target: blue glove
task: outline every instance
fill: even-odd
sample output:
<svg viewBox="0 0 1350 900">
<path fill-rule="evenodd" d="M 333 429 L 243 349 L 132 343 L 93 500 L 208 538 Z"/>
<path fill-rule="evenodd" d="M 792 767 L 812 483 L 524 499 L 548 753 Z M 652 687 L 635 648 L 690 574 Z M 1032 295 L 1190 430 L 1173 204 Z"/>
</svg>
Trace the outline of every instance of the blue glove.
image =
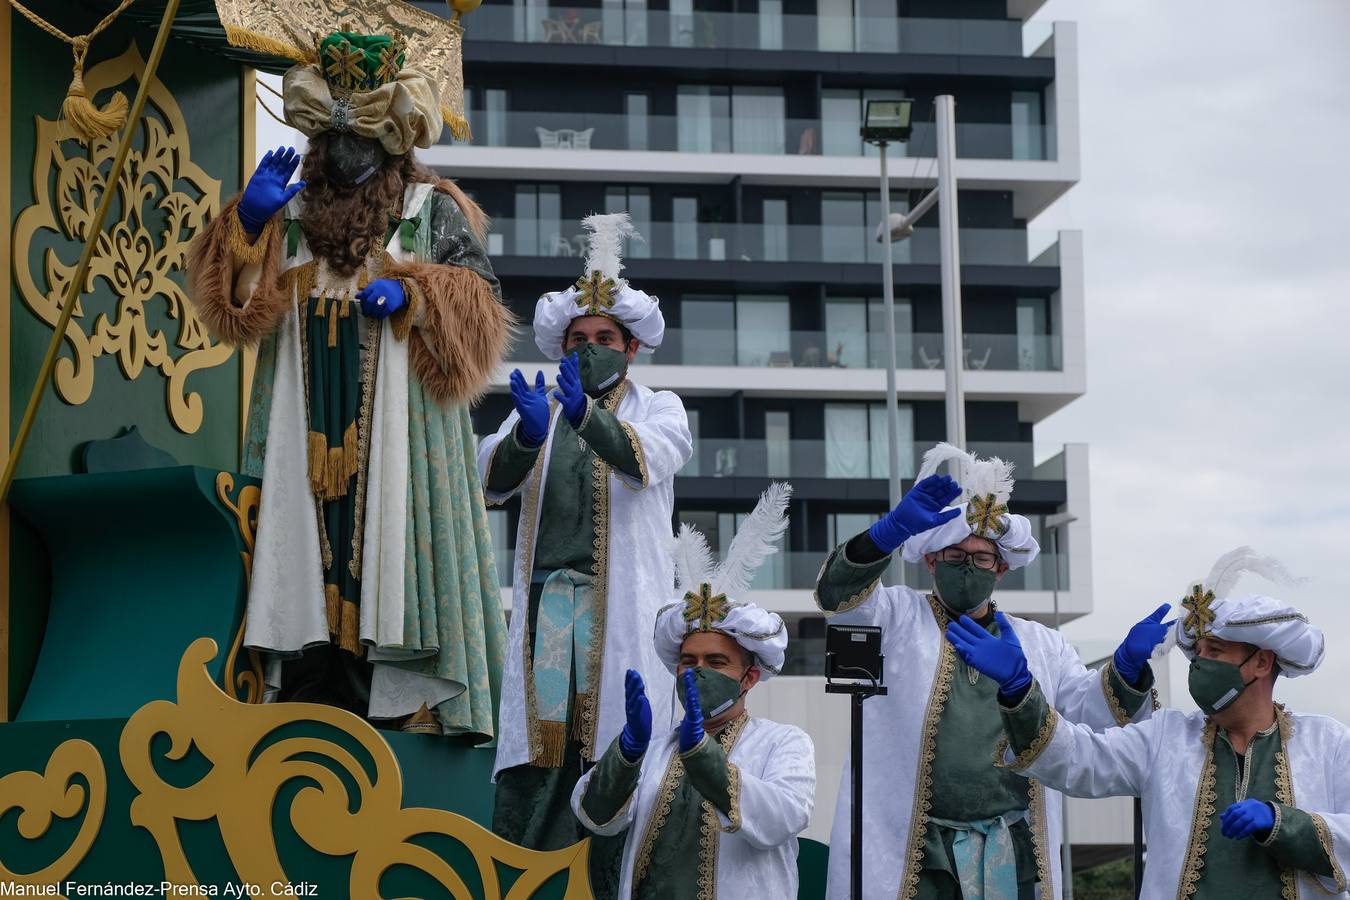
<svg viewBox="0 0 1350 900">
<path fill-rule="evenodd" d="M 868 533 L 875 545 L 885 554 L 891 554 L 910 537 L 941 525 L 960 514 L 958 510 L 943 510 L 959 496 L 962 488 L 950 477 L 945 475 L 931 475 L 918 483 L 902 497 L 898 505 L 870 527 Z"/>
<path fill-rule="evenodd" d="M 637 670 L 629 669 L 626 674 L 625 683 L 625 701 L 626 723 L 619 737 L 620 752 L 629 763 L 636 763 L 645 753 L 650 743 L 652 723 L 652 712 L 643 681 Z"/>
<path fill-rule="evenodd" d="M 683 673 L 681 688 L 685 691 L 686 703 L 685 702 L 686 714 L 679 727 L 679 752 L 687 752 L 695 748 L 705 736 L 704 723 L 695 675 L 693 669 L 688 669 Z"/>
<path fill-rule="evenodd" d="M 287 183 L 298 167 L 301 157 L 291 147 L 280 147 L 273 151 L 269 151 L 261 160 L 247 184 L 237 208 L 238 217 L 245 231 L 255 235 L 261 233 L 269 219 L 306 186 L 302 180 L 287 188 Z"/>
<path fill-rule="evenodd" d="M 574 429 L 579 428 L 587 408 L 587 397 L 582 386 L 578 357 L 575 352 L 561 359 L 558 381 L 558 388 L 552 395 L 558 399 L 569 422 Z"/>
<path fill-rule="evenodd" d="M 1261 839 L 1268 836 L 1275 823 L 1275 815 L 1273 807 L 1267 802 L 1253 798 L 1249 798 L 1229 806 L 1220 816 L 1222 835 L 1228 838 L 1238 840 L 1254 835 Z"/>
<path fill-rule="evenodd" d="M 1001 631 L 998 637 L 992 635 L 967 615 L 948 623 L 946 637 L 967 665 L 994 679 L 1000 686 L 1000 695 L 1006 698 L 1016 697 L 1031 685 L 1032 679 L 1021 644 L 1004 614 L 999 611 L 995 616 Z"/>
<path fill-rule="evenodd" d="M 536 447 L 543 443 L 546 437 L 550 417 L 545 383 L 542 371 L 537 371 L 535 387 L 531 390 L 520 370 L 516 368 L 510 376 L 511 391 L 515 407 L 519 415 L 521 436 L 529 447 Z"/>
<path fill-rule="evenodd" d="M 362 313 L 370 318 L 383 319 L 405 306 L 406 298 L 404 288 L 398 280 L 382 278 L 371 282 L 368 286 L 357 293 L 356 298 L 361 304 Z"/>
<path fill-rule="evenodd" d="M 1127 683 L 1132 685 L 1137 682 L 1155 647 L 1163 641 L 1174 621 L 1163 622 L 1162 620 L 1170 610 L 1170 604 L 1164 603 L 1149 616 L 1132 627 L 1114 654 L 1114 662 L 1116 670 Z"/>
</svg>

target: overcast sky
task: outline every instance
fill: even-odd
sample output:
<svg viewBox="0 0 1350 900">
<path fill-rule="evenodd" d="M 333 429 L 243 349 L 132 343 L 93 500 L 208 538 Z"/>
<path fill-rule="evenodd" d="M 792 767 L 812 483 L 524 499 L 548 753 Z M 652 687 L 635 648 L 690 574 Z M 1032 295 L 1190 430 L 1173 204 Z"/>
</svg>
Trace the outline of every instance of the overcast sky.
<svg viewBox="0 0 1350 900">
<path fill-rule="evenodd" d="M 1328 633 L 1328 659 L 1319 673 L 1282 684 L 1277 693 L 1297 708 L 1349 718 L 1350 639 L 1350 345 L 1350 192 L 1346 186 L 1350 141 L 1350 8 L 1346 0 L 1134 2 L 1050 0 L 1036 19 L 1078 21 L 1082 182 L 1031 225 L 1035 228 L 1078 228 L 1085 233 L 1088 394 L 1037 427 L 1037 443 L 1085 442 L 1090 444 L 1095 613 L 1065 627 L 1071 639 L 1114 641 L 1161 602 L 1174 600 L 1224 552 L 1243 543 L 1277 556 L 1311 581 L 1297 590 L 1273 588 L 1253 578 L 1242 587 L 1289 598 Z M 1173 661 L 1173 705 L 1190 706 L 1180 654 Z M 282 139 L 279 125 L 260 115 L 259 151 Z"/>
<path fill-rule="evenodd" d="M 1328 634 L 1328 660 L 1318 672 L 1277 687 L 1277 695 L 1299 710 L 1350 717 L 1350 522 L 1350 191 L 1346 187 L 1350 126 L 1350 5 L 1343 0 L 1302 0 L 1277 4 L 1244 0 L 1117 3 L 1051 0 L 1036 18 L 1078 21 L 1082 181 L 1032 226 L 1082 229 L 1085 241 L 1088 394 L 1037 427 L 1037 442 L 1085 441 L 1090 445 L 1095 613 L 1066 627 L 1069 637 L 1116 640 L 1134 622 L 1205 574 L 1218 555 L 1243 543 L 1277 556 L 1311 581 L 1296 590 L 1274 588 L 1251 575 L 1239 587 L 1290 599 Z M 1173 704 L 1193 708 L 1185 689 L 1184 659 L 1172 662 Z"/>
</svg>

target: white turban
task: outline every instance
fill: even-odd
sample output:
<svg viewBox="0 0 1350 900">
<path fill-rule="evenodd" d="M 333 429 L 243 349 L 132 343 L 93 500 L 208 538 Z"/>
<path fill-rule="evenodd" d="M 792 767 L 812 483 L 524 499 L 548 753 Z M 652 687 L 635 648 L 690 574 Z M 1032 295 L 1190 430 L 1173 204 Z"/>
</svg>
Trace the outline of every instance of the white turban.
<svg viewBox="0 0 1350 900">
<path fill-rule="evenodd" d="M 1192 661 L 1196 655 L 1195 645 L 1199 637 L 1211 636 L 1224 641 L 1246 643 L 1275 652 L 1283 676 L 1296 677 L 1313 672 L 1323 661 L 1325 650 L 1324 636 L 1321 630 L 1311 625 L 1306 617 L 1288 604 L 1268 596 L 1247 595 L 1205 602 L 1202 597 L 1200 614 L 1195 613 L 1194 593 L 1183 602 L 1191 612 L 1179 621 L 1177 628 L 1177 642 L 1183 653 Z M 1213 618 L 1206 625 L 1205 609 Z"/>
<path fill-rule="evenodd" d="M 619 274 L 623 267 L 620 252 L 625 239 L 641 240 L 626 213 L 592 215 L 583 220 L 582 225 L 589 233 L 589 247 L 582 276 L 575 285 L 562 291 L 544 294 L 537 302 L 533 324 L 536 345 L 548 359 L 562 359 L 564 336 L 572 321 L 583 316 L 606 316 L 626 328 L 639 342 L 641 351 L 649 353 L 659 347 L 663 339 L 665 325 L 658 299 L 632 287 Z"/>
<path fill-rule="evenodd" d="M 705 592 L 690 593 L 683 600 L 666 606 L 657 615 L 654 638 L 658 656 L 673 674 L 677 669 L 684 641 L 688 635 L 701 632 L 719 633 L 731 637 L 743 648 L 751 652 L 761 670 L 760 682 L 781 673 L 788 641 L 786 625 L 780 616 L 749 602 L 737 602 Z"/>
<path fill-rule="evenodd" d="M 1039 544 L 1032 535 L 1032 523 L 1024 516 L 1006 513 L 998 517 L 1000 531 L 978 528 L 979 518 L 971 511 L 969 502 L 964 502 L 948 509 L 958 509 L 960 514 L 938 527 L 911 537 L 902 545 L 902 555 L 905 561 L 915 563 L 922 561 L 926 553 L 934 553 L 960 542 L 972 534 L 989 539 L 996 544 L 1001 557 L 1011 569 L 1019 569 L 1031 563 L 1039 555 Z"/>
<path fill-rule="evenodd" d="M 972 534 L 989 540 L 997 545 L 1000 556 L 1011 569 L 1019 569 L 1031 563 L 1039 555 L 1039 544 L 1032 535 L 1032 525 L 1026 517 L 1009 513 L 1007 505 L 1015 484 L 1012 474 L 1013 465 L 998 458 L 982 460 L 968 452 L 946 443 L 940 443 L 926 453 L 916 482 L 935 474 L 940 465 L 950 462 L 958 462 L 963 501 L 946 508 L 958 510 L 960 514 L 940 526 L 910 537 L 902 546 L 902 558 L 909 563 L 919 563 L 927 553 L 934 553 L 960 542 Z"/>
</svg>

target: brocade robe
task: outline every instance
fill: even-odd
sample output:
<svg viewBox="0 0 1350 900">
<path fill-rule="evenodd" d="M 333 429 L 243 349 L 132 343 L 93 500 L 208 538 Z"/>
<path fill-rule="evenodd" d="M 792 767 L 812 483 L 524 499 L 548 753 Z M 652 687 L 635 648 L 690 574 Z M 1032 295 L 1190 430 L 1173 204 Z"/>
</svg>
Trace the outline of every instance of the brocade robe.
<svg viewBox="0 0 1350 900">
<path fill-rule="evenodd" d="M 823 566 L 817 583 L 816 602 L 833 623 L 881 626 L 887 694 L 864 703 L 864 835 L 863 888 L 865 900 L 907 900 L 920 895 L 920 882 L 951 866 L 941 830 L 930 818 L 968 822 L 1026 808 L 1027 819 L 1012 828 L 1021 876 L 1029 875 L 1025 852 L 1029 836 L 1040 898 L 1058 897 L 1062 804 L 1058 793 L 995 768 L 992 755 L 1002 732 L 989 710 L 997 687 L 965 666 L 946 639 L 947 612 L 936 599 L 903 586 L 881 587 L 880 578 L 890 561 L 871 546 L 871 562 L 858 562 L 848 556 L 863 542 L 857 539 L 836 549 Z M 1089 671 L 1061 635 L 1035 622 L 1008 616 L 1026 653 L 1031 671 L 1053 686 L 1052 701 L 1064 715 L 1102 730 L 1151 713 L 1148 691 L 1128 687 L 1109 664 L 1102 672 Z M 850 898 L 851 762 L 845 760 L 831 836 L 828 895 L 833 900 Z"/>
<path fill-rule="evenodd" d="M 797 835 L 808 826 L 815 792 L 814 749 L 808 736 L 799 728 L 743 715 L 687 753 L 679 752 L 678 731 L 654 739 L 641 760 L 630 764 L 622 756 L 616 738 L 599 763 L 578 782 L 572 798 L 573 811 L 587 828 L 598 835 L 627 834 L 618 898 L 629 900 L 743 900 L 748 897 L 795 898 L 798 890 Z"/>
<path fill-rule="evenodd" d="M 1346 894 L 1350 857 L 1350 728 L 1330 717 L 1292 713 L 1277 704 L 1275 726 L 1255 736 L 1243 757 L 1237 756 L 1227 738 L 1203 713 L 1164 709 L 1146 721 L 1099 733 L 1063 720 L 1047 703 L 1036 684 L 1014 708 L 1000 707 L 1009 742 L 1003 761 L 1030 777 L 1079 797 L 1141 796 L 1148 852 L 1142 888 L 1142 897 L 1214 900 L 1278 897 L 1284 900 Z M 1249 796 L 1275 804 L 1277 822 L 1269 835 L 1235 840 L 1222 837 L 1219 816 L 1231 804 Z"/>
</svg>

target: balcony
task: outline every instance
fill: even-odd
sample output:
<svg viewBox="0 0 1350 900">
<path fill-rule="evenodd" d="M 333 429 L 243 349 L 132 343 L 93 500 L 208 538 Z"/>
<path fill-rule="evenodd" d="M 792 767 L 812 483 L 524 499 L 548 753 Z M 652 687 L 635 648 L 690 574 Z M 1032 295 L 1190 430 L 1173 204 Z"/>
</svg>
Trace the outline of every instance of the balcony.
<svg viewBox="0 0 1350 900">
<path fill-rule="evenodd" d="M 883 248 L 873 237 L 873 229 L 863 222 L 834 225 L 769 225 L 752 223 L 644 222 L 634 222 L 644 241 L 627 240 L 623 257 L 629 262 L 645 259 L 715 262 L 775 262 L 844 264 L 881 262 Z M 1036 230 L 963 228 L 960 232 L 961 266 L 992 266 L 1055 269 L 1060 263 L 1057 232 Z M 577 224 L 565 223 L 577 231 L 568 234 L 562 222 L 539 219 L 493 218 L 487 247 L 490 257 L 584 257 L 588 240 Z M 896 265 L 940 265 L 940 236 L 937 228 L 920 228 L 909 238 L 893 245 L 893 260 Z"/>
<path fill-rule="evenodd" d="M 806 118 L 758 118 L 750 116 L 700 118 L 665 115 L 628 116 L 624 114 L 558 111 L 473 111 L 470 117 L 475 146 L 581 151 L 613 150 L 849 157 L 876 156 L 876 149 L 863 144 L 858 134 L 858 123 Z M 1001 160 L 1054 160 L 1052 129 L 1042 125 L 1001 123 L 957 122 L 955 147 L 959 158 Z M 892 145 L 890 156 L 933 156 L 937 140 L 932 122 L 915 123 L 910 142 Z M 441 143 L 455 143 L 447 130 Z"/>
<path fill-rule="evenodd" d="M 774 331 L 750 329 L 690 329 L 668 328 L 658 356 L 638 355 L 637 364 L 724 366 L 779 368 L 881 369 L 889 364 L 886 336 L 852 331 Z M 993 334 L 965 333 L 963 366 L 969 371 L 1062 371 L 1061 341 L 1059 335 Z M 943 336 L 938 333 L 898 333 L 896 341 L 898 369 L 927 370 L 942 369 L 945 361 Z M 548 363 L 529 335 L 522 335 L 509 357 L 513 362 Z"/>
<path fill-rule="evenodd" d="M 1022 58 L 1033 56 L 1051 35 L 1052 25 L 1042 22 L 1026 24 L 1016 20 L 911 18 L 716 12 L 626 11 L 617 4 L 610 8 L 539 4 L 535 7 L 488 2 L 466 20 L 469 47 L 482 42 L 607 46 L 612 47 L 736 50 L 907 55 L 944 55 Z M 443 5 L 426 3 L 433 11 L 444 12 Z"/>
</svg>

